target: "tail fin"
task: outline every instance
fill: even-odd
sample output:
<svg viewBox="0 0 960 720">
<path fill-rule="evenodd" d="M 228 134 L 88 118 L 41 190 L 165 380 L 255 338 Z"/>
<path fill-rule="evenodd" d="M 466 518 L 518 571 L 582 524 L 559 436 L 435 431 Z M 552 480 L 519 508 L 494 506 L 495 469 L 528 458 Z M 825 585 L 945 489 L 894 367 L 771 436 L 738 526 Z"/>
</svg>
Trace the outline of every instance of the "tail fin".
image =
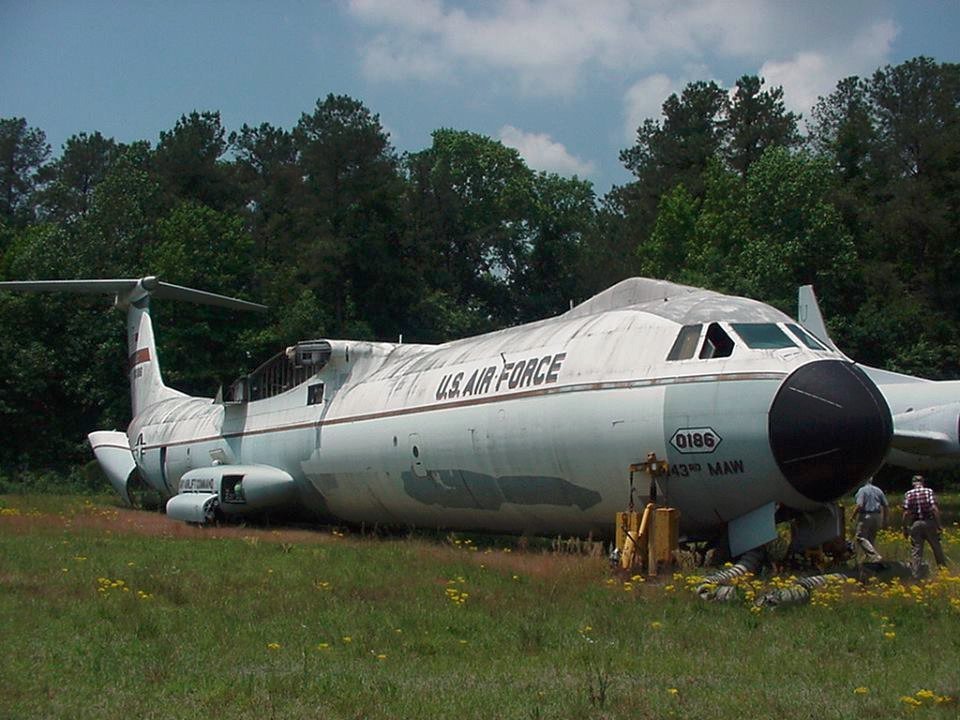
<svg viewBox="0 0 960 720">
<path fill-rule="evenodd" d="M 117 294 L 117 307 L 127 307 L 128 370 L 131 395 L 132 415 L 136 416 L 146 407 L 163 399 L 183 395 L 177 391 L 167 388 L 163 382 L 155 342 L 149 305 L 150 291 L 145 285 L 146 278 L 137 282 L 136 286 L 123 297 Z"/>
<path fill-rule="evenodd" d="M 803 327 L 831 349 L 840 352 L 836 346 L 830 338 L 821 312 L 812 285 L 799 286 L 798 293 L 798 320 Z"/>
<path fill-rule="evenodd" d="M 57 291 L 90 294 L 100 293 L 114 295 L 116 307 L 127 310 L 127 330 L 132 410 L 135 417 L 144 407 L 167 397 L 181 396 L 179 392 L 164 386 L 158 360 L 149 308 L 150 297 L 167 298 L 236 309 L 262 311 L 267 309 L 262 305 L 159 281 L 156 277 L 149 276 L 138 279 L 29 281 L 0 282 L 0 289 L 39 292 Z"/>
</svg>

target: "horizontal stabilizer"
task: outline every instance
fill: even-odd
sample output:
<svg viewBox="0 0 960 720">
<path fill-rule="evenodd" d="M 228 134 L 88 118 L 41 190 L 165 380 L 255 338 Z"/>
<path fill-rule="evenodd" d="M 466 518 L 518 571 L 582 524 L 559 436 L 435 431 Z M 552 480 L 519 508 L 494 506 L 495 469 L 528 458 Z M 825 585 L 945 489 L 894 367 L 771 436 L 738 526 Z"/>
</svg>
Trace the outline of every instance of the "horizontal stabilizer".
<svg viewBox="0 0 960 720">
<path fill-rule="evenodd" d="M 136 279 L 64 280 L 30 281 L 18 281 L 0 282 L 0 289 L 33 292 L 62 292 L 116 295 L 118 306 L 137 301 L 144 295 L 228 308 L 232 309 L 261 312 L 267 310 L 264 305 L 164 282 L 153 276 Z"/>
</svg>

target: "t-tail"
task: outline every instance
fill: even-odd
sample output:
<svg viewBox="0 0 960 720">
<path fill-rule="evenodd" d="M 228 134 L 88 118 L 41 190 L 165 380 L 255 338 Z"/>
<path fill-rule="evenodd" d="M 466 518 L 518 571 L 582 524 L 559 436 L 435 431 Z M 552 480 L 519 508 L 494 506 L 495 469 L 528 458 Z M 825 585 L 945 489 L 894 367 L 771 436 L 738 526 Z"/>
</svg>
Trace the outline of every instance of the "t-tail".
<svg viewBox="0 0 960 720">
<path fill-rule="evenodd" d="M 152 276 L 135 279 L 20 281 L 0 282 L 0 290 L 35 292 L 65 292 L 85 294 L 104 294 L 114 296 L 116 308 L 126 310 L 128 350 L 132 413 L 135 417 L 152 404 L 184 394 L 165 385 L 162 378 L 150 314 L 150 297 L 173 299 L 240 310 L 262 311 L 266 309 L 263 305 L 163 282 Z M 99 431 L 90 434 L 89 439 L 97 458 L 111 483 L 124 500 L 129 503 L 128 484 L 136 466 L 126 433 L 111 431 Z"/>
<path fill-rule="evenodd" d="M 68 280 L 0 282 L 0 289 L 34 292 L 63 292 L 114 295 L 116 307 L 126 310 L 130 385 L 133 416 L 137 416 L 143 409 L 156 402 L 183 394 L 164 385 L 159 364 L 149 306 L 151 297 L 174 299 L 241 310 L 262 311 L 266 309 L 263 305 L 163 282 L 152 275 L 137 279 Z"/>
</svg>

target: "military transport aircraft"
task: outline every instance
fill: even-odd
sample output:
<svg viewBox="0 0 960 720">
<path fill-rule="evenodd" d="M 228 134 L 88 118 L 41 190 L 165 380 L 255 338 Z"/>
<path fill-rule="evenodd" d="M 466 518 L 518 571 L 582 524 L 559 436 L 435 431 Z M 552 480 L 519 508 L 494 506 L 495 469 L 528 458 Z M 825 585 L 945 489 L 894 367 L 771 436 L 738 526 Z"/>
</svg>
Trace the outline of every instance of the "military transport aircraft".
<svg viewBox="0 0 960 720">
<path fill-rule="evenodd" d="M 888 464 L 913 470 L 942 468 L 960 462 L 960 381 L 935 381 L 860 365 L 881 391 L 892 412 L 895 432 L 892 444 L 886 460 Z M 839 352 L 829 335 L 812 286 L 800 286 L 798 293 L 798 318 L 803 326 L 825 344 Z"/>
<path fill-rule="evenodd" d="M 727 536 L 734 556 L 775 538 L 774 519 L 797 518 L 812 545 L 837 534 L 836 499 L 878 469 L 891 443 L 891 414 L 881 392 L 860 368 L 782 313 L 761 302 L 651 279 L 629 278 L 557 317 L 438 345 L 402 344 L 326 339 L 300 341 L 236 382 L 223 399 L 190 397 L 163 385 L 149 311 L 151 295 L 248 309 L 262 307 L 145 278 L 131 280 L 2 282 L 3 289 L 110 293 L 127 313 L 133 419 L 126 432 L 98 431 L 88 436 L 103 470 L 124 499 L 135 472 L 166 498 L 167 515 L 192 522 L 296 504 L 349 522 L 514 532 L 611 536 L 616 513 L 628 503 L 628 468 L 653 454 L 669 462 L 669 472 L 658 481 L 660 498 L 681 511 L 681 534 L 691 537 Z"/>
</svg>

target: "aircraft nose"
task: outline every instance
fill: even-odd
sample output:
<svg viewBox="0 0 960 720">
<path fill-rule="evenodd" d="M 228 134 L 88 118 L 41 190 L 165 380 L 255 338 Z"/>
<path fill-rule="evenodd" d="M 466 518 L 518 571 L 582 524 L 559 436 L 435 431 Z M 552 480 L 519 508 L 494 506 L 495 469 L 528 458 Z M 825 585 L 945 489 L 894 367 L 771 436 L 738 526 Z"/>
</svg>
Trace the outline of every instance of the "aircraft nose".
<svg viewBox="0 0 960 720">
<path fill-rule="evenodd" d="M 771 448 L 780 470 L 795 489 L 807 498 L 821 502 L 833 500 L 841 496 L 878 469 L 889 448 L 892 435 L 892 420 L 888 405 L 876 386 L 861 369 L 851 363 L 837 360 L 823 360 L 804 365 L 789 375 L 778 390 L 769 412 L 769 436 Z"/>
</svg>

